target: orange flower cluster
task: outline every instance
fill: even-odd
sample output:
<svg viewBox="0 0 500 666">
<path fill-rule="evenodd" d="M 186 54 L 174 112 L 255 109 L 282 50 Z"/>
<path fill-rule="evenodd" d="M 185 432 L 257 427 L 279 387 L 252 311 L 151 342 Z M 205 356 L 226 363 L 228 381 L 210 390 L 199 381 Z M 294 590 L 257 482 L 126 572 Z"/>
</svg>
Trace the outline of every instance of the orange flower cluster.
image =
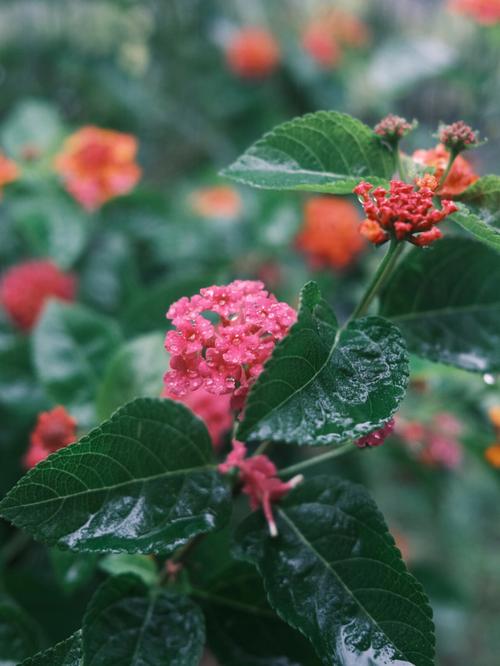
<svg viewBox="0 0 500 666">
<path fill-rule="evenodd" d="M 202 217 L 220 219 L 231 219 L 239 216 L 242 209 L 242 200 L 237 190 L 230 186 L 215 186 L 200 189 L 192 193 L 190 197 L 190 203 L 194 212 Z"/>
<path fill-rule="evenodd" d="M 226 49 L 226 59 L 228 66 L 233 73 L 244 78 L 262 78 L 271 74 L 278 67 L 280 60 L 280 47 L 274 36 L 268 30 L 258 27 L 247 27 L 234 34 Z"/>
<path fill-rule="evenodd" d="M 478 180 L 479 176 L 473 169 L 471 165 L 466 159 L 460 155 L 455 158 L 452 168 L 443 185 L 439 190 L 438 194 L 446 198 L 453 198 L 460 194 L 471 185 Z M 438 144 L 435 148 L 427 150 L 418 150 L 413 153 L 413 160 L 418 164 L 425 167 L 432 167 L 435 169 L 434 176 L 439 182 L 445 171 L 449 160 L 450 154 L 442 144 Z"/>
<path fill-rule="evenodd" d="M 9 183 L 15 181 L 19 177 L 20 171 L 16 164 L 10 160 L 4 155 L 0 153 L 0 188 Z"/>
<path fill-rule="evenodd" d="M 324 266 L 330 266 L 337 270 L 341 270 L 352 264 L 357 257 L 366 248 L 366 242 L 359 232 L 359 226 L 361 218 L 355 206 L 350 202 L 342 198 L 322 196 L 317 196 L 308 200 L 305 206 L 303 227 L 296 239 L 296 243 L 299 248 L 310 255 L 313 265 Z"/>
<path fill-rule="evenodd" d="M 493 25 L 500 22 L 500 0 L 449 0 L 448 5 L 449 9 L 458 13 L 466 15 L 472 18 L 479 23 L 485 25 Z"/>
<path fill-rule="evenodd" d="M 302 45 L 304 49 L 318 65 L 324 68 L 333 68 L 340 62 L 344 47 L 360 48 L 369 41 L 369 33 L 367 27 L 359 18 L 352 14 L 337 8 L 320 15 L 309 23 L 302 35 Z"/>
<path fill-rule="evenodd" d="M 110 199 L 130 192 L 141 176 L 141 168 L 136 164 L 137 140 L 131 135 L 92 126 L 85 126 L 66 139 L 62 152 L 56 158 L 55 166 L 65 182 L 66 189 L 87 211 L 94 211 Z"/>
<path fill-rule="evenodd" d="M 486 449 L 484 453 L 485 458 L 489 464 L 493 467 L 500 469 L 500 405 L 492 407 L 489 411 L 489 417 L 495 431 L 495 442 Z"/>
<path fill-rule="evenodd" d="M 31 468 L 43 460 L 52 453 L 76 441 L 77 437 L 77 422 L 67 411 L 63 406 L 57 406 L 51 410 L 40 413 L 35 427 L 31 434 L 30 446 L 24 458 L 24 463 L 27 468 Z"/>
</svg>

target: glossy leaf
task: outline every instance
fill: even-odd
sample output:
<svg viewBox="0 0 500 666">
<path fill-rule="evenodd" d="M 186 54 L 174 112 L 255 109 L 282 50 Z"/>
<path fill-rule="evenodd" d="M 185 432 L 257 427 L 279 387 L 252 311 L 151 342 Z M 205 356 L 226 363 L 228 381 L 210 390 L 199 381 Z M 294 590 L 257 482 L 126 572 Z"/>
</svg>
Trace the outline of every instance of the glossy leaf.
<svg viewBox="0 0 500 666">
<path fill-rule="evenodd" d="M 15 666 L 21 661 L 35 653 L 39 648 L 39 630 L 28 615 L 18 606 L 5 597 L 0 598 L 0 666 Z"/>
<path fill-rule="evenodd" d="M 122 346 L 111 359 L 105 371 L 104 376 L 97 395 L 97 410 L 98 418 L 102 420 L 109 417 L 118 407 L 137 397 L 159 397 L 163 387 L 163 375 L 165 370 L 159 362 L 165 355 L 164 344 L 165 333 L 153 333 L 140 337 Z"/>
<path fill-rule="evenodd" d="M 149 586 L 157 581 L 158 575 L 158 570 L 154 560 L 151 556 L 143 555 L 137 555 L 125 553 L 110 554 L 101 559 L 99 566 L 103 571 L 110 575 L 131 574 L 142 579 L 145 584 Z"/>
<path fill-rule="evenodd" d="M 54 453 L 24 476 L 0 504 L 1 515 L 43 542 L 78 551 L 119 552 L 164 552 L 175 549 L 197 534 L 215 529 L 226 522 L 230 509 L 228 490 L 214 463 L 211 440 L 203 423 L 181 404 L 167 400 L 143 398 L 133 401 L 116 412 L 111 419 L 92 431 L 77 443 Z"/>
<path fill-rule="evenodd" d="M 383 295 L 381 302 L 381 314 L 392 319 L 404 333 L 410 350 L 430 360 L 448 363 L 467 370 L 482 372 L 500 371 L 500 261 L 497 253 L 483 244 L 469 238 L 455 237 L 441 240 L 425 251 L 416 248 L 410 252 L 397 269 Z"/>
<path fill-rule="evenodd" d="M 238 436 L 243 441 L 257 441 L 268 440 L 311 445 L 335 444 L 350 438 L 357 438 L 380 427 L 393 414 L 404 395 L 408 377 L 408 361 L 403 339 L 397 328 L 388 321 L 378 317 L 368 317 L 351 322 L 345 329 L 339 329 L 335 316 L 327 303 L 323 300 L 316 284 L 311 282 L 302 291 L 298 321 L 283 341 L 278 345 L 250 393 Z"/>
<path fill-rule="evenodd" d="M 82 643 L 81 631 L 78 631 L 66 640 L 49 649 L 39 653 L 28 659 L 22 662 L 21 666 L 83 666 Z"/>
<path fill-rule="evenodd" d="M 151 591 L 135 576 L 124 575 L 111 578 L 102 585 L 94 596 L 84 617 L 83 630 L 84 660 L 85 666 L 145 666 L 149 664 L 163 664 L 171 666 L 198 666 L 204 643 L 204 620 L 200 610 L 190 599 L 162 590 Z"/>
<path fill-rule="evenodd" d="M 38 376 L 48 394 L 55 402 L 64 404 L 82 425 L 93 425 L 95 418 L 95 396 L 106 364 L 120 343 L 121 337 L 118 329 L 113 321 L 95 313 L 80 305 L 51 301 L 46 308 L 33 334 L 33 344 L 34 360 Z"/>
<path fill-rule="evenodd" d="M 460 210 L 451 217 L 450 219 L 471 234 L 477 239 L 487 244 L 498 252 L 500 252 L 500 227 L 496 228 L 490 224 L 478 214 L 473 213 L 464 206 L 461 206 Z"/>
<path fill-rule="evenodd" d="M 375 184 L 381 179 L 389 179 L 394 171 L 393 157 L 389 150 L 371 129 L 359 121 L 347 115 L 333 111 L 321 111 L 292 120 L 278 126 L 249 148 L 238 160 L 225 170 L 223 174 L 237 181 L 257 187 L 275 189 L 307 190 L 343 194 L 350 194 L 357 183 L 364 178 Z"/>
<path fill-rule="evenodd" d="M 254 567 L 241 563 L 228 569 L 206 589 L 198 593 L 206 615 L 208 644 L 222 666 L 316 666 L 321 663 L 317 657 L 312 646 L 302 635 L 283 622 L 270 607 L 260 578 Z"/>
<path fill-rule="evenodd" d="M 434 641 L 432 613 L 420 584 L 409 574 L 377 508 L 363 487 L 329 477 L 317 477 L 302 484 L 274 508 L 279 537 L 271 538 L 261 513 L 255 512 L 240 525 L 236 535 L 238 556 L 255 564 L 262 575 L 270 603 L 289 624 L 303 632 L 311 641 L 325 666 L 352 666 L 357 663 L 375 666 L 432 666 L 434 662 Z"/>
</svg>

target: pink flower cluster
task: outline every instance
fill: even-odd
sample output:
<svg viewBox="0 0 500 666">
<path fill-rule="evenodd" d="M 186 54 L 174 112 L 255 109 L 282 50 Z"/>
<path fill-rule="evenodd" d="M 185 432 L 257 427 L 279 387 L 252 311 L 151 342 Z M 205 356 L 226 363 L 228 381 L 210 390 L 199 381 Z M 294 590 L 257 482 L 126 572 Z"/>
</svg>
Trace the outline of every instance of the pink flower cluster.
<svg viewBox="0 0 500 666">
<path fill-rule="evenodd" d="M 355 442 L 356 446 L 360 448 L 373 447 L 379 446 L 384 443 L 385 439 L 392 433 L 394 429 L 395 423 L 394 419 L 391 419 L 385 423 L 383 427 L 367 435 L 362 437 Z"/>
<path fill-rule="evenodd" d="M 478 144 L 478 137 L 476 132 L 472 130 L 472 128 L 463 121 L 458 121 L 451 124 L 442 126 L 439 132 L 439 140 L 447 149 L 456 153 Z"/>
<path fill-rule="evenodd" d="M 271 503 L 278 501 L 304 479 L 300 474 L 285 483 L 278 478 L 276 466 L 266 455 L 256 455 L 246 459 L 247 450 L 245 444 L 233 439 L 233 449 L 228 455 L 225 462 L 220 464 L 218 468 L 221 473 L 226 474 L 235 469 L 239 469 L 239 477 L 242 483 L 242 492 L 248 495 L 251 509 L 256 511 L 261 505 L 272 537 L 277 536 L 277 527 L 273 516 Z"/>
<path fill-rule="evenodd" d="M 457 440 L 462 431 L 462 425 L 453 414 L 442 412 L 435 415 L 428 424 L 415 421 L 406 421 L 399 418 L 396 423 L 396 433 L 407 445 L 411 453 L 417 457 L 421 462 L 430 467 L 440 467 L 450 469 L 454 469 L 460 466 L 463 456 L 462 444 Z"/>
<path fill-rule="evenodd" d="M 383 244 L 392 237 L 399 241 L 406 240 L 418 246 L 427 246 L 442 236 L 441 231 L 435 226 L 450 214 L 457 211 L 458 207 L 450 200 L 441 200 L 441 209 L 435 208 L 433 204 L 434 190 L 425 185 L 429 182 L 423 178 L 416 190 L 413 185 L 392 179 L 389 192 L 382 187 L 375 188 L 368 182 L 362 182 L 353 190 L 359 197 L 367 217 L 361 224 L 360 231 L 368 240 L 377 245 Z"/>
<path fill-rule="evenodd" d="M 416 127 L 416 122 L 409 123 L 405 118 L 391 114 L 389 114 L 380 121 L 374 128 L 375 133 L 387 140 L 393 143 L 396 143 L 410 132 Z"/>
<path fill-rule="evenodd" d="M 277 341 L 282 339 L 296 319 L 296 311 L 285 303 L 280 302 L 266 291 L 262 282 L 237 280 L 225 286 L 214 286 L 202 289 L 199 294 L 190 298 L 184 297 L 172 304 L 167 313 L 175 328 L 167 333 L 165 347 L 171 355 L 170 368 L 164 379 L 167 393 L 182 397 L 202 387 L 211 394 L 232 394 L 234 408 L 241 408 L 250 386 L 262 371 L 264 362 L 269 358 Z M 216 321 L 207 319 L 208 312 Z"/>
</svg>

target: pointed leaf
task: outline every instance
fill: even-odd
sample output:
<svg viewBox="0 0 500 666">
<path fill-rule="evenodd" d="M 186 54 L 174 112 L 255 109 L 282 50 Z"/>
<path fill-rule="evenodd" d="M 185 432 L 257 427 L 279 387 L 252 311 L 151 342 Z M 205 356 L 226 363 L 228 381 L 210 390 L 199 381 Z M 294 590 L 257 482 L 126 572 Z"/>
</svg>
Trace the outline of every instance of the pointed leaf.
<svg viewBox="0 0 500 666">
<path fill-rule="evenodd" d="M 46 307 L 33 335 L 34 360 L 38 376 L 50 397 L 56 402 L 64 404 L 79 421 L 81 425 L 91 425 L 95 422 L 94 400 L 104 368 L 110 357 L 120 343 L 120 332 L 113 321 L 80 305 L 63 303 L 53 300 Z"/>
<path fill-rule="evenodd" d="M 302 292 L 298 320 L 284 340 L 278 345 L 250 393 L 243 421 L 238 430 L 238 438 L 244 441 L 257 441 L 268 440 L 313 445 L 335 444 L 350 438 L 357 438 L 380 427 L 393 414 L 404 395 L 408 377 L 408 362 L 404 342 L 398 329 L 388 321 L 378 317 L 368 317 L 353 321 L 344 330 L 339 328 L 332 310 L 322 298 L 316 283 L 307 283 Z"/>
<path fill-rule="evenodd" d="M 496 228 L 487 222 L 482 216 L 482 214 L 475 214 L 462 205 L 459 211 L 449 218 L 471 234 L 477 239 L 483 242 L 500 253 L 500 227 Z"/>
<path fill-rule="evenodd" d="M 39 653 L 28 659 L 22 662 L 21 666 L 83 666 L 81 632 L 77 632 L 64 641 L 49 649 Z"/>
<path fill-rule="evenodd" d="M 325 666 L 350 666 L 355 663 L 373 666 L 432 666 L 434 662 L 434 641 L 432 613 L 420 584 L 409 574 L 378 510 L 366 491 L 361 486 L 329 477 L 317 477 L 302 484 L 274 509 L 279 533 L 276 538 L 271 538 L 262 515 L 256 512 L 244 521 L 237 531 L 237 555 L 255 564 L 262 575 L 270 603 L 287 622 L 301 631 L 310 639 Z"/>
<path fill-rule="evenodd" d="M 389 150 L 371 129 L 359 121 L 347 115 L 333 111 L 321 111 L 298 118 L 276 127 L 246 151 L 239 159 L 222 173 L 237 181 L 257 187 L 275 189 L 307 190 L 343 194 L 350 194 L 357 183 L 364 178 L 375 184 L 382 179 L 389 179 L 394 171 L 393 157 Z"/>
<path fill-rule="evenodd" d="M 84 660 L 85 666 L 143 666 L 158 664 L 173 666 L 198 666 L 204 643 L 204 621 L 200 609 L 186 597 L 159 590 L 150 591 L 136 576 L 123 575 L 111 578 L 102 585 L 92 599 L 84 618 L 83 630 Z"/>
<path fill-rule="evenodd" d="M 433 361 L 448 363 L 467 370 L 482 372 L 494 372 L 500 370 L 500 263 L 497 253 L 481 243 L 464 237 L 442 239 L 424 251 L 417 248 L 411 251 L 396 270 L 381 299 L 381 314 L 392 319 L 403 331 L 410 350 Z"/>
<path fill-rule="evenodd" d="M 489 175 L 480 178 L 463 192 L 455 198 L 475 209 L 498 213 L 500 206 L 500 176 L 494 175 Z"/>
<path fill-rule="evenodd" d="M 230 509 L 229 492 L 214 463 L 211 440 L 203 423 L 181 404 L 167 400 L 143 398 L 133 401 L 116 412 L 111 419 L 92 431 L 78 442 L 51 455 L 25 475 L 0 503 L 0 514 L 44 543 L 80 551 L 117 552 L 164 552 L 174 549 L 196 535 L 219 527 L 227 521 Z"/>
</svg>

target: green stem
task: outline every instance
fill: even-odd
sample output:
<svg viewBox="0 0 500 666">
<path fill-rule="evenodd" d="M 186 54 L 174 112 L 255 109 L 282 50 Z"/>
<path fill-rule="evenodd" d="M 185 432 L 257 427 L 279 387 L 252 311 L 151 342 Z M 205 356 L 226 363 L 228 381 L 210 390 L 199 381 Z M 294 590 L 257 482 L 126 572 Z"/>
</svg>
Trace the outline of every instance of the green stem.
<svg viewBox="0 0 500 666">
<path fill-rule="evenodd" d="M 398 174 L 401 181 L 407 182 L 407 175 L 401 159 L 401 153 L 399 149 L 399 145 L 397 144 L 394 149 L 395 163 Z"/>
<path fill-rule="evenodd" d="M 350 451 L 356 450 L 356 448 L 352 441 L 350 441 L 337 448 L 335 448 L 322 454 L 301 462 L 278 471 L 279 476 L 290 476 L 294 475 L 298 472 L 301 472 L 305 469 L 331 459 L 341 456 Z"/>
<path fill-rule="evenodd" d="M 362 299 L 352 314 L 351 319 L 355 319 L 364 315 L 375 297 L 384 285 L 386 281 L 393 269 L 400 255 L 404 248 L 403 242 L 392 239 L 388 250 L 377 270 Z"/>
<path fill-rule="evenodd" d="M 451 150 L 449 160 L 446 168 L 440 179 L 438 184 L 437 191 L 439 191 L 444 184 L 451 170 L 456 158 L 459 153 Z"/>
<path fill-rule="evenodd" d="M 265 440 L 260 444 L 252 455 L 252 457 L 255 456 L 263 454 L 267 449 L 271 442 L 270 440 Z"/>
</svg>

